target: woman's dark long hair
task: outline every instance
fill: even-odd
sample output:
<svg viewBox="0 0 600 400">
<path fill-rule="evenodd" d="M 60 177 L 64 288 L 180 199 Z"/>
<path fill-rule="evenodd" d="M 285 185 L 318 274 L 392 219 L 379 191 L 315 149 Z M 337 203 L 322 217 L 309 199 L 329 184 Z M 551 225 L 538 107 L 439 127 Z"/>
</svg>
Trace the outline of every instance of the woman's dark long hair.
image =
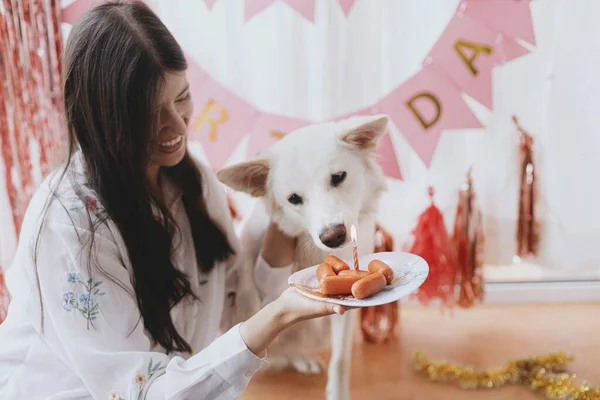
<svg viewBox="0 0 600 400">
<path fill-rule="evenodd" d="M 80 148 L 85 163 L 89 185 L 97 194 L 106 212 L 104 220 L 91 225 L 89 239 L 93 241 L 94 231 L 109 218 L 116 224 L 125 243 L 133 270 L 132 282 L 144 325 L 155 341 L 168 351 L 191 351 L 189 344 L 178 334 L 170 315 L 171 308 L 188 295 L 193 295 L 187 276 L 174 266 L 172 260 L 174 236 L 177 228 L 166 207 L 153 195 L 146 177 L 149 162 L 148 145 L 158 135 L 158 98 L 166 72 L 182 72 L 188 67 L 181 48 L 159 18 L 144 3 L 116 1 L 102 4 L 90 10 L 75 23 L 68 39 L 65 56 L 64 103 L 69 139 L 68 167 L 74 153 Z M 162 169 L 182 191 L 182 198 L 192 231 L 198 265 L 202 272 L 209 272 L 217 261 L 225 260 L 233 251 L 225 235 L 209 216 L 203 201 L 201 175 L 187 153 L 177 166 Z M 154 216 L 153 207 L 160 211 L 160 217 Z M 94 266 L 106 275 L 100 264 Z M 94 247 L 89 245 L 91 260 Z"/>
</svg>

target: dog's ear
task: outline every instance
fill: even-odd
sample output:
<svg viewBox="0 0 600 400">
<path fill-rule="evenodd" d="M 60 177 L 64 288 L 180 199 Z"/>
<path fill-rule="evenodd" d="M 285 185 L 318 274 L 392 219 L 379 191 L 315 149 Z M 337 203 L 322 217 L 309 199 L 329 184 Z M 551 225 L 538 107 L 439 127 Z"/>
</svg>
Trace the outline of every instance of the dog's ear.
<svg viewBox="0 0 600 400">
<path fill-rule="evenodd" d="M 255 197 L 259 197 L 264 196 L 266 190 L 267 180 L 270 168 L 270 164 L 268 160 L 261 159 L 237 164 L 223 169 L 217 172 L 217 177 L 221 182 L 235 190 L 245 192 Z"/>
<path fill-rule="evenodd" d="M 375 148 L 378 140 L 385 132 L 388 124 L 388 117 L 384 115 L 379 115 L 371 118 L 362 124 L 349 130 L 345 131 L 341 134 L 341 140 L 362 150 L 369 150 Z"/>
</svg>

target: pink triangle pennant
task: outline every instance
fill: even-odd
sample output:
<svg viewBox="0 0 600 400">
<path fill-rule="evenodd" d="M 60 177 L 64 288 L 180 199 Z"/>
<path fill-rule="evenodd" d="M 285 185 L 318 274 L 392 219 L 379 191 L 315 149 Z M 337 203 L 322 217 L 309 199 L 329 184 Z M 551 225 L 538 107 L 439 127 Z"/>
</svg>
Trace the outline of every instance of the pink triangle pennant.
<svg viewBox="0 0 600 400">
<path fill-rule="evenodd" d="M 492 80 L 494 63 L 486 57 L 479 57 L 472 63 L 476 73 L 472 73 L 470 69 L 465 67 L 463 61 L 452 52 L 450 52 L 431 61 L 431 70 L 444 78 L 449 80 L 457 89 L 467 94 L 491 110 L 493 105 Z"/>
<path fill-rule="evenodd" d="M 251 130 L 247 153 L 247 157 L 251 159 L 256 157 L 260 153 L 282 138 L 286 135 L 302 127 L 310 124 L 310 121 L 271 114 L 261 114 Z"/>
<path fill-rule="evenodd" d="M 303 16 L 306 19 L 311 22 L 314 22 L 315 14 L 315 0 L 281 0 L 286 3 L 293 9 Z"/>
<path fill-rule="evenodd" d="M 264 10 L 272 4 L 278 0 L 245 0 L 245 21 L 246 21 L 252 18 L 257 14 Z"/>
<path fill-rule="evenodd" d="M 90 9 L 94 5 L 99 2 L 97 0 L 76 0 L 66 7 L 62 9 L 61 16 L 63 20 L 61 21 L 72 25 L 81 15 Z"/>
<path fill-rule="evenodd" d="M 464 13 L 470 17 L 485 24 L 491 28 L 500 32 L 514 39 L 520 39 L 535 46 L 536 43 L 531 10 L 529 1 L 521 0 L 467 0 Z"/>
<path fill-rule="evenodd" d="M 525 55 L 530 54 L 530 51 L 524 47 L 512 38 L 507 36 L 503 36 L 501 44 L 502 48 L 503 54 L 505 58 L 504 62 L 508 62 Z"/>
<path fill-rule="evenodd" d="M 339 3 L 346 17 L 348 16 L 356 0 L 338 0 Z"/>
<path fill-rule="evenodd" d="M 226 162 L 241 139 L 254 124 L 259 112 L 253 107 L 213 79 L 198 65 L 188 56 L 187 78 L 194 103 L 194 110 L 188 129 L 189 140 L 196 140 L 200 142 L 210 165 L 215 170 L 221 168 Z"/>
<path fill-rule="evenodd" d="M 459 129 L 482 128 L 483 126 L 463 100 L 459 90 L 449 81 L 435 72 L 429 67 L 425 67 L 379 102 L 378 107 L 389 116 L 427 167 L 429 167 L 438 144 L 442 131 L 449 129 Z"/>
<path fill-rule="evenodd" d="M 426 58 L 426 61 L 442 57 L 450 52 L 454 52 L 457 57 L 463 56 L 467 58 L 472 58 L 472 64 L 482 58 L 487 58 L 496 65 L 500 65 L 513 59 L 529 53 L 527 49 L 519 45 L 516 41 L 497 32 L 492 30 L 484 24 L 469 17 L 458 12 L 451 20 Z M 463 60 L 464 67 L 468 67 L 467 61 Z"/>
<path fill-rule="evenodd" d="M 403 180 L 394 145 L 389 131 L 387 131 L 380 139 L 376 148 L 377 160 L 383 171 L 386 176 L 394 179 Z"/>
<path fill-rule="evenodd" d="M 382 112 L 377 106 L 370 106 L 362 109 L 337 116 L 331 119 L 331 121 L 341 121 L 354 116 L 369 116 L 378 114 Z"/>
<path fill-rule="evenodd" d="M 206 6 L 209 11 L 211 11 L 213 7 L 217 0 L 204 0 Z"/>
<path fill-rule="evenodd" d="M 245 19 L 246 21 L 252 18 L 256 15 L 264 10 L 277 1 L 282 1 L 288 4 L 293 9 L 311 22 L 314 22 L 315 8 L 315 0 L 245 0 Z"/>
</svg>

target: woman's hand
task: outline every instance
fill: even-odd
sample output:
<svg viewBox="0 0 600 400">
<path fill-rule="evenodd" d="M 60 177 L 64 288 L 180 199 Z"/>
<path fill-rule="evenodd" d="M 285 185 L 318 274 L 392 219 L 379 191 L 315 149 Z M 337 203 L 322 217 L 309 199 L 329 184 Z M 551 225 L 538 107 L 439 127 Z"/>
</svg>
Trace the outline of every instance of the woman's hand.
<svg viewBox="0 0 600 400">
<path fill-rule="evenodd" d="M 296 239 L 288 236 L 279 230 L 275 223 L 270 222 L 263 239 L 262 257 L 267 263 L 269 265 L 274 268 L 283 267 L 289 265 L 293 262 L 296 244 Z"/>
<path fill-rule="evenodd" d="M 284 324 L 286 327 L 295 323 L 306 320 L 336 314 L 343 315 L 346 309 L 342 306 L 311 299 L 298 293 L 293 288 L 288 288 L 274 303 L 278 303 L 284 320 Z"/>
<path fill-rule="evenodd" d="M 311 299 L 301 295 L 289 287 L 279 298 L 266 306 L 240 326 L 240 333 L 248 348 L 255 354 L 260 357 L 264 356 L 265 350 L 278 335 L 284 330 L 295 323 L 306 320 L 336 314 L 343 314 L 346 309 L 342 306 Z"/>
</svg>

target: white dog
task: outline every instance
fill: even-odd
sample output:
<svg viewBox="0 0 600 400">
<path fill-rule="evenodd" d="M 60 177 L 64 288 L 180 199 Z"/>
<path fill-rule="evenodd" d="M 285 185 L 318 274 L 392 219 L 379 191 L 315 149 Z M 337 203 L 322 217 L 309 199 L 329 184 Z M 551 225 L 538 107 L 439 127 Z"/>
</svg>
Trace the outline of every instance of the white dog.
<svg viewBox="0 0 600 400">
<path fill-rule="evenodd" d="M 359 254 L 370 254 L 374 247 L 375 214 L 380 196 L 386 188 L 384 176 L 375 159 L 373 151 L 380 136 L 385 132 L 388 120 L 385 116 L 366 117 L 354 117 L 338 122 L 325 123 L 302 128 L 287 135 L 254 160 L 229 167 L 218 172 L 219 179 L 231 188 L 262 198 L 243 228 L 242 243 L 248 260 L 256 260 L 269 219 L 273 220 L 284 233 L 298 238 L 293 271 L 321 263 L 326 255 L 334 255 L 346 260 L 352 260 L 351 225 L 357 226 Z M 302 373 L 321 373 L 320 363 L 309 354 L 328 345 L 327 337 L 331 337 L 332 355 L 329 367 L 327 393 L 328 399 L 349 399 L 349 379 L 353 325 L 353 311 L 343 315 L 303 322 L 284 332 L 269 349 L 270 365 L 290 365 Z M 238 293 L 238 310 L 237 321 L 243 321 L 260 309 L 259 295 L 253 283 L 253 263 L 249 263 L 245 271 L 241 271 Z"/>
</svg>

